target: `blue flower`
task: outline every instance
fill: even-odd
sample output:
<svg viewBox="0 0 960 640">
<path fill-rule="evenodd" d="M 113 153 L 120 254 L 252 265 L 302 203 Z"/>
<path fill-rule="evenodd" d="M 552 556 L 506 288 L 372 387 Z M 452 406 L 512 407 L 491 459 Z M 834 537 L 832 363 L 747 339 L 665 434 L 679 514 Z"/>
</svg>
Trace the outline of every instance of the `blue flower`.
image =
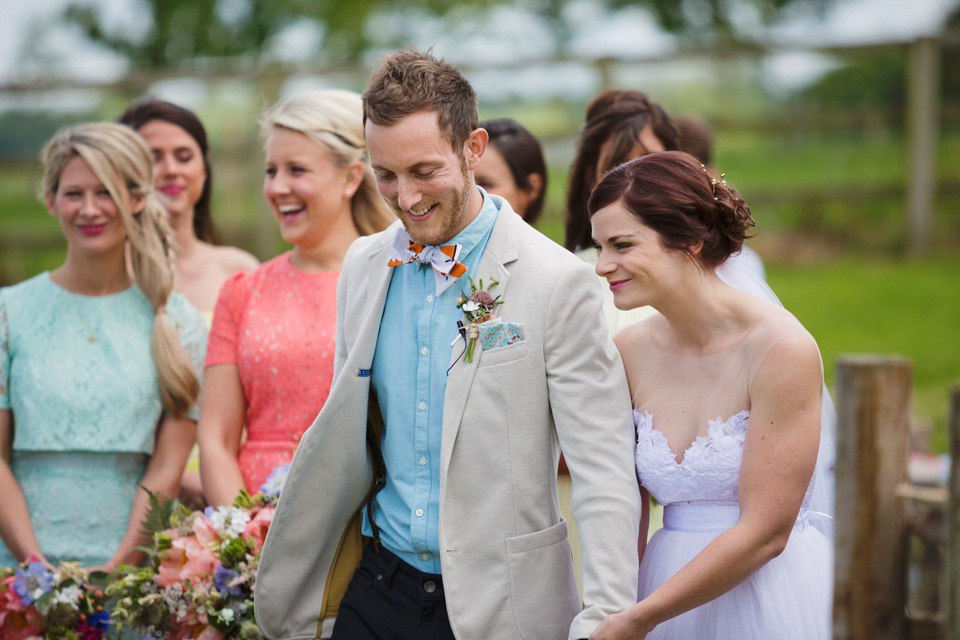
<svg viewBox="0 0 960 640">
<path fill-rule="evenodd" d="M 15 591 L 19 596 L 24 605 L 29 606 L 42 595 L 51 591 L 53 587 L 53 573 L 47 569 L 41 562 L 33 562 L 28 564 L 26 569 L 21 567 L 17 569 L 13 585 Z"/>
<path fill-rule="evenodd" d="M 282 490 L 291 466 L 289 462 L 275 468 L 266 480 L 264 484 L 259 487 L 260 491 L 269 498 L 278 498 Z"/>
<path fill-rule="evenodd" d="M 107 629 L 110 622 L 110 614 L 104 611 L 90 614 L 89 620 L 92 625 L 100 629 Z"/>
<path fill-rule="evenodd" d="M 215 579 L 215 586 L 223 598 L 229 595 L 236 596 L 240 596 L 242 591 L 239 585 L 230 585 L 232 581 L 240 576 L 238 572 L 221 566 L 217 566 L 215 572 L 214 581 Z"/>
</svg>

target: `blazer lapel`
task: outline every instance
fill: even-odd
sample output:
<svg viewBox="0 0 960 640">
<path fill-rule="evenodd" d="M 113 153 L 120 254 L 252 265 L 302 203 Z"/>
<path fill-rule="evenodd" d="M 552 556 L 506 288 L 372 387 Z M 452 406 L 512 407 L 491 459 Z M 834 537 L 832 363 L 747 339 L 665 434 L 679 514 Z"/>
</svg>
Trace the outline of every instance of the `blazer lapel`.
<svg viewBox="0 0 960 640">
<path fill-rule="evenodd" d="M 453 350 L 445 391 L 441 447 L 441 470 L 445 471 L 448 467 L 470 389 L 484 350 L 478 347 L 475 349 L 472 362 L 465 362 L 463 358 L 463 349 L 458 347 Z M 478 265 L 476 273 L 470 274 L 474 279 L 482 278 L 486 281 L 492 278 L 500 282 L 493 294 L 502 296 L 505 300 L 509 294 L 509 283 L 510 275 L 505 266 L 518 259 L 519 251 L 522 219 L 505 206 L 499 214 L 483 255 Z"/>
<path fill-rule="evenodd" d="M 385 241 L 382 246 L 371 252 L 366 263 L 367 282 L 366 299 L 355 302 L 365 315 L 359 318 L 354 314 L 344 313 L 345 322 L 362 322 L 361 327 L 344 365 L 345 372 L 349 375 L 356 375 L 355 369 L 369 369 L 373 360 L 387 293 L 393 272 L 387 265 L 390 249 L 393 239 L 393 233 L 388 230 L 383 234 Z"/>
</svg>

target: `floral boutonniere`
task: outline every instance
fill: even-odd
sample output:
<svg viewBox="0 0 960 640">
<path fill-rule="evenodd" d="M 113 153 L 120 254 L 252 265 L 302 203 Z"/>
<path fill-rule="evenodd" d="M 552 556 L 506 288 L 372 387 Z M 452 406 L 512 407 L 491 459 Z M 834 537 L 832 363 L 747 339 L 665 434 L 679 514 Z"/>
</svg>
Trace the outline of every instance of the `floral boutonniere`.
<svg viewBox="0 0 960 640">
<path fill-rule="evenodd" d="M 464 358 L 465 362 L 472 362 L 474 349 L 479 333 L 477 325 L 492 319 L 495 306 L 505 304 L 499 295 L 495 297 L 490 293 L 491 289 L 499 284 L 498 280 L 491 279 L 489 284 L 486 288 L 482 278 L 477 281 L 468 276 L 471 287 L 471 294 L 461 291 L 462 295 L 457 298 L 457 307 L 462 310 L 468 321 L 468 340 Z"/>
</svg>

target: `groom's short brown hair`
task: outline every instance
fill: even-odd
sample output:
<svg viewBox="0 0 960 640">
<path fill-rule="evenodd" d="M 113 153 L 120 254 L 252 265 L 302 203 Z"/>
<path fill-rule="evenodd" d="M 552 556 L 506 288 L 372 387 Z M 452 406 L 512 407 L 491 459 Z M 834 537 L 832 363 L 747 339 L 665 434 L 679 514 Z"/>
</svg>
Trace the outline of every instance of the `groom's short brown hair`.
<svg viewBox="0 0 960 640">
<path fill-rule="evenodd" d="M 462 152 L 463 145 L 469 136 L 479 125 L 477 95 L 471 85 L 455 67 L 444 60 L 434 57 L 429 51 L 424 53 L 413 50 L 405 50 L 387 56 L 374 71 L 363 95 L 363 113 L 364 125 L 369 121 L 382 126 L 388 126 L 394 124 L 406 116 L 417 112 L 432 111 L 437 112 L 440 129 L 458 155 Z"/>
</svg>

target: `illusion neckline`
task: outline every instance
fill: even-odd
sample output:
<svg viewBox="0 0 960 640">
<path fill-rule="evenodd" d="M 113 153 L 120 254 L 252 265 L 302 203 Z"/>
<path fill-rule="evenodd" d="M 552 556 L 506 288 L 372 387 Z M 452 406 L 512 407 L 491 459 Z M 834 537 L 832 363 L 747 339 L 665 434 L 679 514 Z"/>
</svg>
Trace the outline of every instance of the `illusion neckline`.
<svg viewBox="0 0 960 640">
<path fill-rule="evenodd" d="M 646 331 L 646 337 L 648 345 L 656 352 L 675 359 L 686 361 L 690 361 L 705 360 L 729 353 L 740 346 L 746 343 L 749 338 L 756 332 L 763 323 L 761 320 L 744 333 L 742 337 L 737 340 L 733 343 L 715 352 L 704 355 L 681 355 L 669 352 L 657 346 L 653 341 L 650 331 Z"/>
</svg>

